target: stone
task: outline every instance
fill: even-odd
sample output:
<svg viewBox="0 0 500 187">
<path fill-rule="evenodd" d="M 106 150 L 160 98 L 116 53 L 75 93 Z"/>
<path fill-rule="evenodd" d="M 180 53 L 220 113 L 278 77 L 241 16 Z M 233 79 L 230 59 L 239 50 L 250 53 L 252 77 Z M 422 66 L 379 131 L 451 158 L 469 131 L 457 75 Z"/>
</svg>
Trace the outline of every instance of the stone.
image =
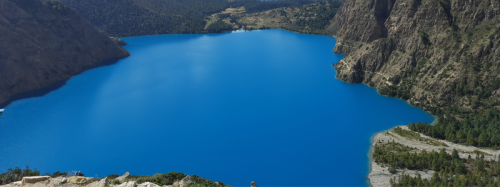
<svg viewBox="0 0 500 187">
<path fill-rule="evenodd" d="M 253 181 L 251 183 L 251 187 L 257 187 L 256 183 Z"/>
<path fill-rule="evenodd" d="M 191 183 L 195 183 L 194 182 L 188 174 L 186 177 L 185 177 L 179 181 L 174 182 L 173 185 L 175 187 L 184 187 Z"/>
<path fill-rule="evenodd" d="M 61 181 L 61 183 L 66 183 L 67 182 L 67 178 L 63 178 Z"/>
<path fill-rule="evenodd" d="M 93 182 L 94 178 L 92 177 L 89 178 L 80 176 L 72 176 L 74 177 L 69 177 L 68 179 L 68 183 L 73 184 L 85 185 Z"/>
<path fill-rule="evenodd" d="M 24 177 L 22 178 L 22 182 L 23 184 L 28 183 L 34 183 L 46 180 L 50 178 L 50 176 L 34 176 L 30 177 Z"/>
<path fill-rule="evenodd" d="M 105 178 L 99 181 L 98 183 L 98 187 L 103 187 L 107 186 L 108 182 L 108 180 L 106 176 Z"/>
<path fill-rule="evenodd" d="M 93 182 L 86 186 L 87 187 L 106 187 L 108 183 L 108 181 L 107 177 L 99 181 Z"/>
<path fill-rule="evenodd" d="M 18 181 L 11 183 L 13 186 L 22 186 L 23 185 L 22 181 Z"/>
<path fill-rule="evenodd" d="M 117 186 L 118 187 L 136 187 L 137 186 L 137 182 L 135 181 L 128 181 L 130 182 L 125 182 Z"/>
<path fill-rule="evenodd" d="M 127 172 L 121 176 L 117 177 L 116 179 L 120 181 L 124 180 L 126 178 L 130 175 L 129 172 Z"/>
<path fill-rule="evenodd" d="M 150 182 L 146 182 L 144 183 L 140 184 L 136 187 L 160 187 L 160 186 Z"/>
</svg>

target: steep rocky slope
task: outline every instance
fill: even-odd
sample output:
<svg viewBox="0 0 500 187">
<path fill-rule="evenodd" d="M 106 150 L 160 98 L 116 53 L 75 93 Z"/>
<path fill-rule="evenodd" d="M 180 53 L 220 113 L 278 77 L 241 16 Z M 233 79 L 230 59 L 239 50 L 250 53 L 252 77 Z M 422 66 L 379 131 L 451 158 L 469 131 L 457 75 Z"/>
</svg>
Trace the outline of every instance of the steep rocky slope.
<svg viewBox="0 0 500 187">
<path fill-rule="evenodd" d="M 0 104 L 7 101 L 14 95 L 42 88 L 67 79 L 89 68 L 100 65 L 105 59 L 125 57 L 130 54 L 115 43 L 104 33 L 98 31 L 92 25 L 73 10 L 55 1 L 49 1 L 44 3 L 39 0 L 0 0 L 0 100 Z"/>
<path fill-rule="evenodd" d="M 498 99 L 500 55 L 499 44 L 500 46 L 500 2 L 493 0 L 345 0 L 333 21 L 334 32 L 338 40 L 334 52 L 350 54 L 334 66 L 338 72 L 337 78 L 350 83 L 363 83 L 379 88 L 380 93 L 405 99 L 436 114 L 453 111 L 452 113 L 475 110 L 480 111 L 487 110 L 499 104 Z"/>
</svg>

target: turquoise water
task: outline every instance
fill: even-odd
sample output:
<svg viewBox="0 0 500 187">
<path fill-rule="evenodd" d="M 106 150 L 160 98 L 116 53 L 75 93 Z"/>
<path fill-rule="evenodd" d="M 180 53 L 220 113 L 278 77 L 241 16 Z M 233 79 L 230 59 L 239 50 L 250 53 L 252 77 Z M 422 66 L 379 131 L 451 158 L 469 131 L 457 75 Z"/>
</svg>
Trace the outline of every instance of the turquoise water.
<svg viewBox="0 0 500 187">
<path fill-rule="evenodd" d="M 27 165 L 45 172 L 78 170 L 89 176 L 103 177 L 108 174 L 122 174 L 127 171 L 139 175 L 151 175 L 156 173 L 179 172 L 194 174 L 235 186 L 248 186 L 252 180 L 260 186 L 367 186 L 369 140 L 373 134 L 410 121 L 415 122 L 433 121 L 432 115 L 409 105 L 404 101 L 379 95 L 374 89 L 362 84 L 348 84 L 335 79 L 336 73 L 332 65 L 344 56 L 331 52 L 336 41 L 333 37 L 301 34 L 280 30 L 266 30 L 217 34 L 165 35 L 122 38 L 130 45 L 124 47 L 133 55 L 112 65 L 90 70 L 72 78 L 62 87 L 43 96 L 15 101 L 6 107 L 6 111 L 0 118 L 0 172 L 15 166 L 23 167 Z"/>
</svg>

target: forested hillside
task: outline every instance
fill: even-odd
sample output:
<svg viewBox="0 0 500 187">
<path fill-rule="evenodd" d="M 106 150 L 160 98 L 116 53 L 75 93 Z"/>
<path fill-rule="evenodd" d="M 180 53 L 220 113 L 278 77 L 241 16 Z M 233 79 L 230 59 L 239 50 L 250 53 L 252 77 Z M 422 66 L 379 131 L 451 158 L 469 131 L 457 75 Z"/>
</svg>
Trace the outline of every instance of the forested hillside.
<svg viewBox="0 0 500 187">
<path fill-rule="evenodd" d="M 242 24 L 248 29 L 271 28 L 281 28 L 298 32 L 331 35 L 331 30 L 329 27 L 332 19 L 335 15 L 341 3 L 337 1 L 330 0 L 302 6 L 285 7 L 252 14 L 248 14 L 238 19 L 238 23 Z"/>
<path fill-rule="evenodd" d="M 226 29 L 218 29 L 206 30 L 205 27 L 207 25 L 206 16 L 222 11 L 230 7 L 239 7 L 244 6 L 248 12 L 258 12 L 280 7 L 295 6 L 309 4 L 322 0 L 286 0 L 280 1 L 264 2 L 253 0 L 230 1 L 224 0 L 84 0 L 59 0 L 64 4 L 80 11 L 81 15 L 86 18 L 100 29 L 113 36 L 123 37 L 123 36 L 146 35 L 177 33 L 207 33 L 217 31 L 223 32 Z"/>
<path fill-rule="evenodd" d="M 72 9 L 63 5 L 57 1 L 51 1 L 43 2 L 39 0 L 0 0 L 0 48 L 0 103 L 4 103 L 16 95 L 46 87 L 65 80 L 89 68 L 102 65 L 104 60 L 112 58 L 128 57 L 129 53 L 119 46 L 104 33 L 100 32 L 86 20 Z"/>
<path fill-rule="evenodd" d="M 202 20 L 194 20 L 183 15 L 171 15 L 161 14 L 138 4 L 132 0 L 87 0 L 83 1 L 79 0 L 59 0 L 63 3 L 80 11 L 81 15 L 87 19 L 93 24 L 104 31 L 113 36 L 151 35 L 169 33 L 190 33 L 201 32 L 205 24 Z"/>
<path fill-rule="evenodd" d="M 463 145 L 480 147 L 496 150 L 500 149 L 500 84 L 500 2 L 489 0 L 464 1 L 460 0 L 384 0 L 380 1 L 370 0 L 345 0 L 333 22 L 333 29 L 338 41 L 335 48 L 336 52 L 349 55 L 334 65 L 338 73 L 336 78 L 351 83 L 364 83 L 377 88 L 381 94 L 406 100 L 411 104 L 422 108 L 439 117 L 438 123 L 433 126 L 420 123 L 408 125 L 411 130 L 436 138 Z M 472 165 L 469 171 L 457 172 L 455 168 L 459 163 L 472 162 L 472 160 L 448 158 L 443 159 L 456 164 L 431 169 L 441 172 L 432 183 L 426 183 L 420 178 L 411 178 L 407 176 L 395 182 L 400 184 L 394 186 L 469 186 L 495 186 L 492 176 L 499 176 L 498 168 L 490 168 L 498 165 L 499 161 L 483 163 L 483 160 L 475 160 L 486 167 Z M 415 155 L 415 163 L 423 159 Z M 400 166 L 410 169 L 408 166 Z"/>
</svg>

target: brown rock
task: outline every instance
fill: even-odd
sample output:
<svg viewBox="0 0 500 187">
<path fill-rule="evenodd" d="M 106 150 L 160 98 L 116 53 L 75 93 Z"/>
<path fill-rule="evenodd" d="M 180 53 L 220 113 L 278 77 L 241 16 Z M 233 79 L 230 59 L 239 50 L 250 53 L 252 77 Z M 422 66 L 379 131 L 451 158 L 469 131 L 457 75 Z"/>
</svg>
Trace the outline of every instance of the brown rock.
<svg viewBox="0 0 500 187">
<path fill-rule="evenodd" d="M 94 178 L 92 177 L 89 178 L 80 176 L 72 176 L 74 177 L 69 177 L 68 179 L 68 183 L 72 184 L 76 184 L 83 185 L 91 183 L 94 181 Z"/>
</svg>

